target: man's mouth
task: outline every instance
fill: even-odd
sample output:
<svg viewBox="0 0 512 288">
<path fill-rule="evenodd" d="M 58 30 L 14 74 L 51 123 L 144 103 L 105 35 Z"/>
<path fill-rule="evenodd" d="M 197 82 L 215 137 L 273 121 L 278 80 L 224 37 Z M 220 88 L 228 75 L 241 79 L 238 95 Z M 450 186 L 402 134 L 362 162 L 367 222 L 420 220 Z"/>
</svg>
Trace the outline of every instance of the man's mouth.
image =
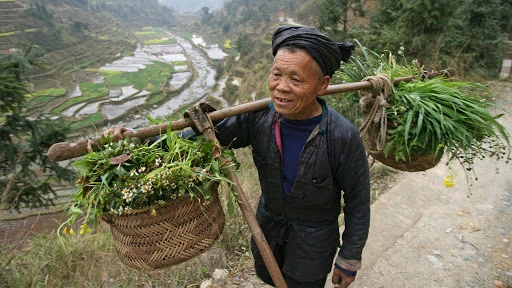
<svg viewBox="0 0 512 288">
<path fill-rule="evenodd" d="M 276 101 L 283 103 L 287 103 L 292 101 L 290 100 L 285 99 L 281 98 L 276 98 L 278 97 L 274 98 L 276 99 Z"/>
</svg>

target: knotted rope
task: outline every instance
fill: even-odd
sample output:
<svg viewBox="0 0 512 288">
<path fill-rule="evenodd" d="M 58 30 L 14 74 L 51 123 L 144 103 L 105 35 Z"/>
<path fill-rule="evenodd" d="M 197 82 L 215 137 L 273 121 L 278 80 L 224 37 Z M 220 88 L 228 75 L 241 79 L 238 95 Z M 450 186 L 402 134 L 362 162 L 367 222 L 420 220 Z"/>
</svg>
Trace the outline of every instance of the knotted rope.
<svg viewBox="0 0 512 288">
<path fill-rule="evenodd" d="M 372 83 L 373 89 L 371 90 L 360 90 L 359 92 L 361 110 L 364 116 L 363 124 L 361 126 L 359 130 L 361 136 L 364 141 L 367 150 L 371 153 L 382 153 L 386 144 L 387 122 L 386 108 L 390 107 L 386 100 L 392 94 L 392 83 L 390 77 L 384 74 L 378 74 L 380 75 L 366 77 L 361 81 L 368 81 Z"/>
</svg>

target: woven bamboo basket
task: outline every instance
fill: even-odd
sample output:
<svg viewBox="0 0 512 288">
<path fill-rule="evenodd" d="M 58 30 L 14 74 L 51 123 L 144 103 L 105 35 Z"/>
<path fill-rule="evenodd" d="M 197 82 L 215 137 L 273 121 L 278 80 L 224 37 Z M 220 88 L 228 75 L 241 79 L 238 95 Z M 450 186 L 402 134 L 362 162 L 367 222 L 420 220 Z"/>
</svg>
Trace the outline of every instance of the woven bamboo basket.
<svg viewBox="0 0 512 288">
<path fill-rule="evenodd" d="M 403 171 L 410 172 L 414 172 L 425 171 L 434 167 L 442 160 L 443 153 L 434 154 L 428 155 L 412 155 L 408 156 L 406 160 L 401 160 L 397 161 L 393 150 L 386 155 L 385 156 L 384 152 L 378 153 L 370 153 L 371 156 L 376 160 L 387 166 Z"/>
<path fill-rule="evenodd" d="M 113 239 L 116 252 L 121 261 L 130 267 L 144 271 L 151 271 L 179 264 L 201 254 L 211 248 L 224 229 L 225 218 L 216 187 L 211 192 L 212 197 L 208 202 L 185 195 L 169 202 L 165 205 L 155 209 L 156 213 L 152 213 L 152 209 L 141 210 L 127 215 L 103 217 L 103 220 L 109 224 Z"/>
</svg>

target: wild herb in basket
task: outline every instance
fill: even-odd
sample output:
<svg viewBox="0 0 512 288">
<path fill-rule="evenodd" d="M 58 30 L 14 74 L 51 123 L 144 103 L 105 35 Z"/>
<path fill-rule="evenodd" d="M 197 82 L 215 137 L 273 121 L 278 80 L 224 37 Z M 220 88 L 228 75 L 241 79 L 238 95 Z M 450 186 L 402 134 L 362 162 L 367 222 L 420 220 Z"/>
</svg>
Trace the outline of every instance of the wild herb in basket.
<svg viewBox="0 0 512 288">
<path fill-rule="evenodd" d="M 352 56 L 350 61 L 334 75 L 346 82 L 360 82 L 366 77 L 381 74 L 388 75 L 392 81 L 396 78 L 410 76 L 418 76 L 414 81 L 401 83 L 392 87 L 392 95 L 386 101 L 387 131 L 384 151 L 386 155 L 392 151 L 397 161 L 403 161 L 414 155 L 440 155 L 447 153 L 448 161 L 457 160 L 468 173 L 469 171 L 475 176 L 474 167 L 475 159 L 490 158 L 509 162 L 511 146 L 508 133 L 498 119 L 504 114 L 493 101 L 494 95 L 482 84 L 445 77 L 430 79 L 422 77 L 424 70 L 417 61 L 408 62 L 405 58 L 403 46 L 398 52 L 399 58 L 388 51 L 382 55 L 363 47 L 356 39 L 361 52 Z M 360 97 L 355 91 L 351 96 L 353 110 L 358 108 Z"/>
<path fill-rule="evenodd" d="M 74 201 L 69 209 L 70 219 L 62 225 L 74 223 L 78 217 L 84 217 L 82 227 L 87 224 L 97 224 L 98 219 L 103 216 L 131 214 L 143 210 L 156 213 L 155 209 L 180 196 L 188 195 L 206 200 L 210 199 L 210 185 L 230 181 L 225 175 L 228 165 L 238 165 L 232 151 L 226 150 L 221 152 L 223 156 L 231 160 L 225 163 L 220 162 L 219 158 L 213 158 L 212 151 L 214 147 L 214 143 L 199 135 L 194 141 L 178 137 L 176 132 L 169 132 L 152 145 L 133 142 L 128 138 L 116 143 L 108 139 L 101 151 L 90 153 L 72 164 L 77 169 L 79 176 Z"/>
</svg>

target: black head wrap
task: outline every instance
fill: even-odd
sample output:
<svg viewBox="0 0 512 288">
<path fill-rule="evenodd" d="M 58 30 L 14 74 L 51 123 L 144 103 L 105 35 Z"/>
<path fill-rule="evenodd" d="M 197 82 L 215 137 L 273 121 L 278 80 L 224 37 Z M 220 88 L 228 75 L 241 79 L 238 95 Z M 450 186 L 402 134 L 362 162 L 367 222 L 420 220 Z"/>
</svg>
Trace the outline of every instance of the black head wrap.
<svg viewBox="0 0 512 288">
<path fill-rule="evenodd" d="M 318 31 L 312 28 L 301 26 L 286 25 L 284 26 L 280 26 L 275 29 L 272 39 L 272 52 L 274 57 L 281 47 L 293 47 L 302 49 L 309 53 L 312 57 L 319 65 L 325 75 L 333 76 L 334 72 L 339 69 L 341 61 L 346 62 L 348 61 L 355 46 L 349 42 L 344 42 L 336 43 Z"/>
</svg>

